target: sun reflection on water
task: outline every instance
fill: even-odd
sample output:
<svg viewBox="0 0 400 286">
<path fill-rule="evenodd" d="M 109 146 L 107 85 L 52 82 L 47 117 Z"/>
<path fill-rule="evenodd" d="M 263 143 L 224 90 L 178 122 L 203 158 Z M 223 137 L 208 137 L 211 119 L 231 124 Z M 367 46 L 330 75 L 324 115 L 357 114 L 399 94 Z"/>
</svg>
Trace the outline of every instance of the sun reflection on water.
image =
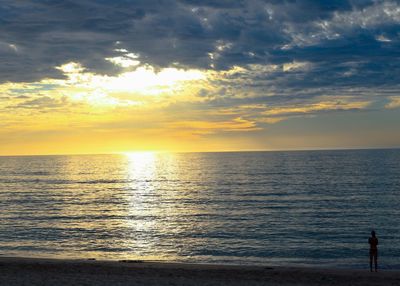
<svg viewBox="0 0 400 286">
<path fill-rule="evenodd" d="M 181 247 L 181 242 L 173 237 L 178 237 L 183 228 L 187 228 L 187 224 L 181 216 L 184 211 L 180 203 L 180 193 L 176 191 L 176 185 L 179 180 L 180 173 L 176 156 L 171 153 L 136 152 L 138 153 L 126 153 L 126 173 L 127 183 L 125 188 L 127 207 L 127 214 L 126 227 L 131 231 L 128 235 L 129 241 L 127 242 L 128 248 L 132 249 L 132 253 L 131 258 L 137 258 L 149 260 L 176 260 Z M 177 223 L 178 219 L 182 223 Z"/>
<path fill-rule="evenodd" d="M 151 152 L 136 152 L 132 153 L 126 153 L 127 163 L 126 171 L 127 181 L 126 189 L 128 194 L 127 226 L 131 231 L 130 247 L 133 249 L 148 250 L 153 248 L 156 242 L 150 234 L 156 229 L 158 228 L 156 219 L 154 219 L 155 213 L 155 205 L 157 205 L 157 201 L 156 186 L 154 185 L 156 174 L 156 165 L 157 157 L 155 153 Z M 147 253 L 136 253 L 134 254 L 149 258 Z M 152 257 L 152 259 L 157 259 L 156 257 Z"/>
<path fill-rule="evenodd" d="M 128 161 L 127 166 L 127 175 L 128 183 L 127 187 L 132 193 L 131 199 L 130 203 L 135 212 L 142 210 L 143 212 L 143 204 L 147 196 L 151 196 L 155 190 L 154 182 L 156 170 L 156 154 L 152 152 L 138 152 L 136 153 L 126 153 Z"/>
</svg>

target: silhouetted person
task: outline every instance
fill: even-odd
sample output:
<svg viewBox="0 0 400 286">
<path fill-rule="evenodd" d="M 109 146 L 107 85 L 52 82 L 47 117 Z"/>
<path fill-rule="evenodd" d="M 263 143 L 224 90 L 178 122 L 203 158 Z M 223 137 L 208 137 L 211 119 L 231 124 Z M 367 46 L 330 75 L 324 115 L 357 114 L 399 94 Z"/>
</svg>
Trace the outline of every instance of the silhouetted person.
<svg viewBox="0 0 400 286">
<path fill-rule="evenodd" d="M 370 244 L 370 270 L 372 273 L 372 262 L 374 259 L 375 272 L 377 272 L 377 265 L 378 249 L 377 247 L 378 243 L 378 239 L 376 236 L 375 231 L 371 231 L 371 236 L 368 240 L 369 246 Z"/>
</svg>

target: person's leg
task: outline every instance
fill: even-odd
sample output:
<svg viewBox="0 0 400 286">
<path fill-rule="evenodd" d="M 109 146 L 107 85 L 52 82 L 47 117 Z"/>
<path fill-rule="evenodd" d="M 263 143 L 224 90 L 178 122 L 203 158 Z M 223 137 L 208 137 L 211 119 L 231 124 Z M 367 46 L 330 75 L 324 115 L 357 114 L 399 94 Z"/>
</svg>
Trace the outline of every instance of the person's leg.
<svg viewBox="0 0 400 286">
<path fill-rule="evenodd" d="M 374 256 L 375 271 L 376 272 L 377 272 L 378 266 L 377 262 L 378 256 L 377 250 Z"/>
<path fill-rule="evenodd" d="M 370 270 L 372 273 L 372 266 L 373 254 L 370 250 Z"/>
</svg>

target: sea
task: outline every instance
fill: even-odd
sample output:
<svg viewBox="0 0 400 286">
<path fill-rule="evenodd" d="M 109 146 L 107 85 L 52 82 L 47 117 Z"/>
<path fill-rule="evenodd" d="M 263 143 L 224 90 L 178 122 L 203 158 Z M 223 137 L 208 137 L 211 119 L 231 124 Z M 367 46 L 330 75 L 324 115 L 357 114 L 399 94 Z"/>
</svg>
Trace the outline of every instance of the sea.
<svg viewBox="0 0 400 286">
<path fill-rule="evenodd" d="M 103 155 L 34 156 L 0 156 L 0 256 L 159 261 L 169 261 L 189 263 L 328 267 L 339 268 L 369 268 L 369 238 L 371 230 L 376 231 L 379 242 L 379 266 L 385 269 L 400 269 L 400 149 L 369 150 L 191 153 L 134 153 Z"/>
</svg>

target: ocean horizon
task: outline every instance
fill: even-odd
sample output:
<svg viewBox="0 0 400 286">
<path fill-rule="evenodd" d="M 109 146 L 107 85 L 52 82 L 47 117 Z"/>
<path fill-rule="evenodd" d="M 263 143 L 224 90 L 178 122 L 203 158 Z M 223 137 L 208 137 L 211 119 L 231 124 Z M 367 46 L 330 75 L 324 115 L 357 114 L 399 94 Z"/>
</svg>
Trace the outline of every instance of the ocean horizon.
<svg viewBox="0 0 400 286">
<path fill-rule="evenodd" d="M 145 150 L 147 149 L 140 150 L 136 150 L 116 152 L 109 152 L 87 153 L 58 153 L 40 154 L 42 153 L 34 154 L 0 154 L 0 157 L 33 157 L 56 156 L 85 156 L 108 155 L 122 155 L 127 156 L 137 154 L 149 153 L 156 154 L 189 154 L 194 153 L 198 154 L 217 153 L 266 153 L 289 152 L 310 152 L 333 151 L 331 152 L 340 151 L 362 151 L 385 150 L 400 150 L 400 147 L 358 147 L 350 148 L 343 147 L 345 148 L 315 148 L 293 149 L 260 149 L 232 150 L 190 151 L 182 151 L 160 150 Z"/>
<path fill-rule="evenodd" d="M 343 267 L 358 268 L 368 267 L 368 238 L 372 229 L 376 230 L 379 241 L 380 267 L 388 269 L 400 269 L 400 224 L 398 220 L 400 200 L 400 149 L 344 149 L 338 150 L 304 150 L 276 151 L 157 153 L 146 152 L 140 153 L 83 155 L 0 156 L 0 256 L 117 259 L 133 259 L 198 263 Z"/>
</svg>

